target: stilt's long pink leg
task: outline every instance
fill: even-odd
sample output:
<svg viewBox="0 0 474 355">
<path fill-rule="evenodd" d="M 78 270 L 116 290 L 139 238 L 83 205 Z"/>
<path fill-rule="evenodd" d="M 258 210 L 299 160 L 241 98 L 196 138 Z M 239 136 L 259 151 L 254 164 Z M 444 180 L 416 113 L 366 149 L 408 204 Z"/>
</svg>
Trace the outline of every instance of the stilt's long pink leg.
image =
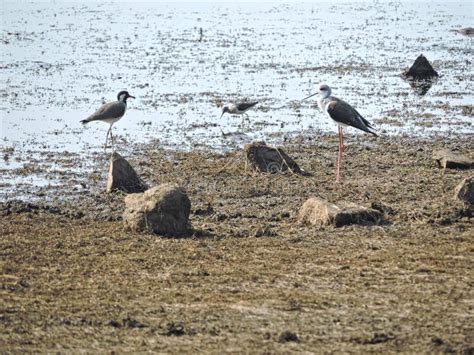
<svg viewBox="0 0 474 355">
<path fill-rule="evenodd" d="M 342 136 L 342 129 L 339 125 L 338 127 L 339 135 L 339 148 L 337 161 L 336 174 L 336 182 L 339 183 L 340 181 L 340 166 L 342 158 L 342 151 L 343 147 Z"/>
</svg>

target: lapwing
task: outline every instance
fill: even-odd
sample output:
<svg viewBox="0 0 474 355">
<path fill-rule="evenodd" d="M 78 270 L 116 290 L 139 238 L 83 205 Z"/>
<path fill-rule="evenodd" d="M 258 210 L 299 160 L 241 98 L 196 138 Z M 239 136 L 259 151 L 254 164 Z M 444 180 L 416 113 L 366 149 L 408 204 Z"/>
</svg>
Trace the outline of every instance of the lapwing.
<svg viewBox="0 0 474 355">
<path fill-rule="evenodd" d="M 111 138 L 112 144 L 112 149 L 114 145 L 114 141 L 112 133 L 112 125 L 123 117 L 126 111 L 127 107 L 127 98 L 136 98 L 130 95 L 127 91 L 120 91 L 117 96 L 117 101 L 109 102 L 103 105 L 94 113 L 87 118 L 80 121 L 83 125 L 93 121 L 101 121 L 111 124 L 107 133 L 105 145 L 105 149 L 107 148 L 107 144 L 109 135 L 109 133 Z"/>
</svg>

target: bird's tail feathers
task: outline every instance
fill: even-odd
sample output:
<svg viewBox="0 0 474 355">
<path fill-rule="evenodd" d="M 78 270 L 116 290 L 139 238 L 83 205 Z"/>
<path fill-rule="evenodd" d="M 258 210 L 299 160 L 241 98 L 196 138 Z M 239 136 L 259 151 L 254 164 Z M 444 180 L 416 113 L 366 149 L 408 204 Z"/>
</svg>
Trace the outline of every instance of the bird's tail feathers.
<svg viewBox="0 0 474 355">
<path fill-rule="evenodd" d="M 373 135 L 376 137 L 380 136 L 378 134 L 372 126 L 373 125 L 369 125 L 365 127 L 364 127 L 363 131 L 364 131 Z"/>
<path fill-rule="evenodd" d="M 82 123 L 84 125 L 90 122 L 90 120 L 88 119 L 83 119 L 85 120 L 81 120 L 80 123 Z"/>
<path fill-rule="evenodd" d="M 375 137 L 379 137 L 379 135 L 374 131 L 371 130 L 367 133 L 369 133 L 375 136 Z"/>
</svg>

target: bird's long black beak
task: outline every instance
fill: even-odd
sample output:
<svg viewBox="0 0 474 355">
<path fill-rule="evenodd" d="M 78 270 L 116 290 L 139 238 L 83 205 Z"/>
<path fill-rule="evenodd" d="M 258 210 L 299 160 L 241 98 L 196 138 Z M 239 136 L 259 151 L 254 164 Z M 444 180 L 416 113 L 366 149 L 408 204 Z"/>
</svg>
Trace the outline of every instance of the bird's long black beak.
<svg viewBox="0 0 474 355">
<path fill-rule="evenodd" d="M 315 93 L 311 95 L 307 97 L 306 97 L 300 101 L 303 101 L 307 99 L 316 95 L 318 94 L 316 93 Z"/>
<path fill-rule="evenodd" d="M 129 95 L 128 98 L 132 98 L 134 99 L 137 98 L 131 95 Z"/>
<path fill-rule="evenodd" d="M 222 112 L 222 113 L 219 119 L 221 119 L 225 112 Z"/>
</svg>

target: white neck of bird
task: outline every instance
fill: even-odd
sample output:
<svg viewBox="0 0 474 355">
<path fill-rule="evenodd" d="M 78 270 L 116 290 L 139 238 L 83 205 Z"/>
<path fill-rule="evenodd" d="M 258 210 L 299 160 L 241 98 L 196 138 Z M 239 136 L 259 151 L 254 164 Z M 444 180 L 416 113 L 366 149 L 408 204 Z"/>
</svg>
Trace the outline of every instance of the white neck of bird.
<svg viewBox="0 0 474 355">
<path fill-rule="evenodd" d="M 127 95 L 123 94 L 121 96 L 120 94 L 119 101 L 125 103 L 126 105 L 126 98 L 125 100 L 126 96 Z"/>
</svg>

